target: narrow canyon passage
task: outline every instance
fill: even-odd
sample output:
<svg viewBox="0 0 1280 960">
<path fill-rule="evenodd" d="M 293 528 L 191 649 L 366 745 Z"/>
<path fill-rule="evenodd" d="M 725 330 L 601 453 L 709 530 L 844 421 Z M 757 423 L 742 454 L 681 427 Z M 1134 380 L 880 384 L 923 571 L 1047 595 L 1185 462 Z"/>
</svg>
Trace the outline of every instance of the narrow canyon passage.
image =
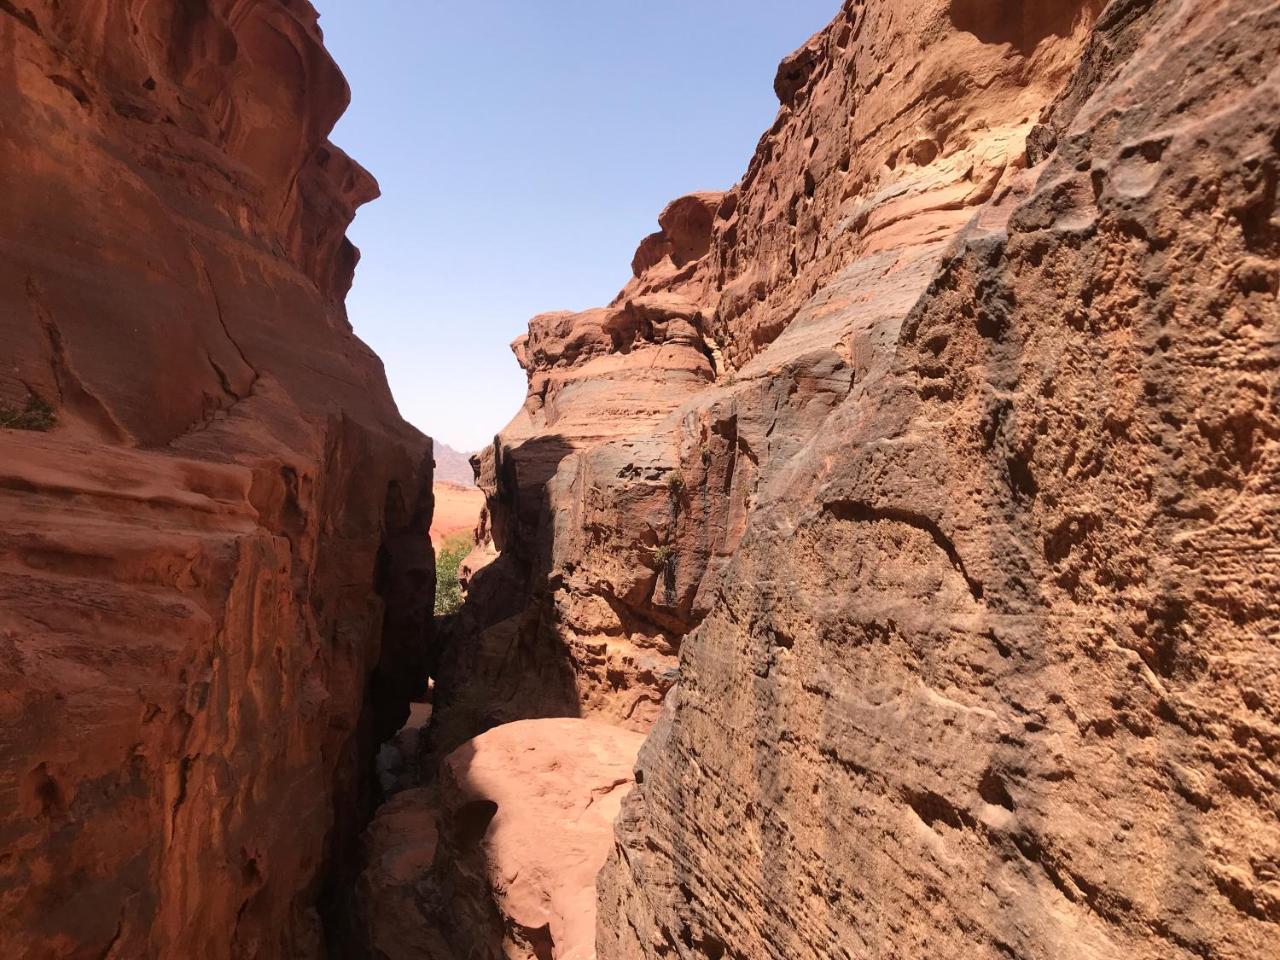
<svg viewBox="0 0 1280 960">
<path fill-rule="evenodd" d="M 344 306 L 358 256 L 345 231 L 377 184 L 327 138 L 350 95 L 307 0 L 0 0 L 0 956 L 22 960 L 648 960 L 881 960 L 935 956 L 993 960 L 1270 960 L 1280 928 L 1280 0 L 832 0 L 832 20 L 776 69 L 777 114 L 733 186 L 676 197 L 638 243 L 624 287 L 603 307 L 535 316 L 512 348 L 528 379 L 524 405 L 467 469 L 400 417 L 378 358 L 352 331 Z"/>
<path fill-rule="evenodd" d="M 513 346 L 530 382 L 525 406 L 475 462 L 487 505 L 464 574 L 467 601 L 441 634 L 434 713 L 420 746 L 441 768 L 431 801 L 395 800 L 373 826 L 387 869 L 371 872 L 374 950 L 382 956 L 785 958 L 968 957 L 1267 957 L 1280 917 L 1272 711 L 1263 705 L 1275 671 L 1277 395 L 1277 6 L 1236 3 L 1061 3 L 1050 5 L 853 3 L 778 70 L 779 117 L 734 189 L 674 200 L 636 251 L 631 281 L 606 308 L 537 316 Z M 581 830 L 607 799 L 588 849 Z"/>
</svg>

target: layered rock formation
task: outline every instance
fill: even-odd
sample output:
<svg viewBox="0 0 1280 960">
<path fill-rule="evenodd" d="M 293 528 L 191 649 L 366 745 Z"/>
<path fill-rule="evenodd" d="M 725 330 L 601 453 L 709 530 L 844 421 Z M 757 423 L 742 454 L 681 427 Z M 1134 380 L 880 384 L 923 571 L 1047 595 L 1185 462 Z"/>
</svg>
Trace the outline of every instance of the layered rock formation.
<svg viewBox="0 0 1280 960">
<path fill-rule="evenodd" d="M 432 591 L 430 445 L 397 417 L 376 359 L 352 335 L 341 306 L 357 255 L 342 234 L 373 181 L 325 139 L 347 96 L 306 0 L 0 1 L 0 298 L 0 753 L 0 932 L 6 955 L 35 958 L 411 956 L 590 957 L 772 958 L 903 957 L 1265 958 L 1280 927 L 1280 666 L 1280 308 L 1280 2 L 1273 0 L 852 1 L 776 73 L 781 110 L 737 186 L 677 199 L 635 253 L 632 280 L 607 308 L 537 317 L 515 349 L 531 381 L 526 405 L 477 464 L 487 500 L 465 606 L 438 661 L 423 647 Z M 394 733 L 428 668 L 438 683 L 429 727 L 401 734 L 385 786 L 398 792 L 366 834 L 355 932 L 320 918 L 345 906 L 378 743 Z"/>
<path fill-rule="evenodd" d="M 632 280 L 608 308 L 535 318 L 515 349 L 531 380 L 526 405 L 479 462 L 488 505 L 464 614 L 443 655 L 431 741 L 442 754 L 492 725 L 530 717 L 579 716 L 643 731 L 662 713 L 640 756 L 612 858 L 600 878 L 600 957 L 1266 957 L 1280 922 L 1280 832 L 1276 827 L 1278 520 L 1280 453 L 1277 179 L 1280 168 L 1280 4 L 1250 0 L 1131 0 L 998 4 L 975 0 L 851 1 L 776 74 L 781 111 L 735 188 L 676 200 L 635 254 Z"/>
<path fill-rule="evenodd" d="M 531 381 L 526 406 L 481 459 L 480 477 L 490 496 L 488 535 L 505 562 L 475 585 L 477 611 L 510 633 L 512 607 L 490 601 L 520 583 L 530 601 L 518 608 L 520 630 L 550 636 L 524 709 L 537 711 L 551 677 L 559 676 L 558 708 L 577 703 L 583 713 L 646 729 L 673 681 L 679 641 L 710 609 L 722 569 L 736 550 L 765 483 L 845 398 L 855 380 L 867 381 L 891 345 L 892 327 L 922 292 L 956 232 L 999 192 L 1004 203 L 1024 166 L 1026 137 L 1069 76 L 1097 8 L 1079 2 L 1043 21 L 1041 36 L 1023 38 L 1025 50 L 984 34 L 1010 29 L 1000 10 L 958 12 L 938 1 L 902 9 L 887 3 L 848 6 L 835 23 L 782 64 L 774 84 L 783 107 L 739 184 L 726 193 L 696 193 L 673 202 L 659 217 L 660 231 L 642 242 L 632 263 L 634 278 L 607 309 L 536 317 L 514 348 Z M 457 668 L 460 677 L 478 674 L 473 659 Z"/>
<path fill-rule="evenodd" d="M 348 101 L 345 81 L 323 48 L 315 12 L 305 0 L 21 1 L 0 4 L 0 409 L 30 412 L 0 422 L 34 429 L 0 431 L 0 943 L 10 958 L 319 957 L 324 945 L 317 899 L 347 867 L 369 794 L 373 749 L 398 726 L 422 669 L 432 590 L 429 442 L 399 419 L 376 357 L 352 335 L 342 304 L 357 257 L 344 232 L 356 207 L 376 194 L 374 181 L 325 138 Z"/>
</svg>

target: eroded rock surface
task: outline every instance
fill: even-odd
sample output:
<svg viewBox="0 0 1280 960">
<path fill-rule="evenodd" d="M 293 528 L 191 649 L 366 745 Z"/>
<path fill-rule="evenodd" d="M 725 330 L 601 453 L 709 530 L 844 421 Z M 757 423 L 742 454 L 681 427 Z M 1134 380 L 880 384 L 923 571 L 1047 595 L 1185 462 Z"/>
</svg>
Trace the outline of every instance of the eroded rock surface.
<svg viewBox="0 0 1280 960">
<path fill-rule="evenodd" d="M 514 348 L 530 379 L 526 405 L 478 462 L 488 504 L 462 618 L 443 655 L 432 743 L 446 751 L 494 724 L 538 716 L 584 716 L 652 734 L 637 762 L 643 778 L 624 805 L 615 852 L 599 881 L 601 958 L 1062 957 L 1266 957 L 1280 922 L 1280 832 L 1277 828 L 1277 482 L 1280 464 L 1277 172 L 1280 168 L 1280 5 L 1252 0 L 1079 0 L 1044 3 L 850 1 L 830 25 L 781 65 L 774 85 L 783 107 L 736 187 L 677 199 L 635 253 L 632 280 L 607 308 L 537 317 Z"/>
<path fill-rule="evenodd" d="M 581 313 L 540 315 L 513 348 L 529 376 L 529 399 L 494 447 L 480 454 L 480 482 L 489 495 L 488 544 L 501 557 L 471 583 L 476 615 L 466 632 L 481 642 L 452 646 L 443 670 L 460 678 L 494 676 L 503 696 L 486 699 L 471 679 L 458 683 L 457 732 L 441 726 L 448 746 L 492 721 L 572 711 L 647 730 L 676 677 L 680 641 L 710 610 L 725 565 L 736 551 L 763 490 L 850 392 L 885 364 L 900 320 L 928 283 L 956 232 L 997 195 L 1008 204 L 1026 165 L 1026 138 L 1070 75 L 1099 4 L 1075 2 L 1025 52 L 955 25 L 949 4 L 936 2 L 849 4 L 833 24 L 780 66 L 776 85 L 783 107 L 740 182 L 728 192 L 693 194 L 673 202 L 659 216 L 660 231 L 642 241 L 632 265 L 634 277 L 610 306 Z M 517 650 L 522 667 L 507 669 L 497 651 Z"/>
<path fill-rule="evenodd" d="M 324 49 L 314 10 L 303 0 L 164 2 L 21 0 L 0 7 L 0 406 L 49 408 L 48 431 L 0 430 L 0 951 L 15 958 L 320 957 L 324 938 L 316 902 L 351 857 L 376 744 L 395 731 L 422 664 L 431 593 L 429 442 L 399 419 L 376 357 L 352 335 L 342 305 L 357 255 L 343 235 L 357 205 L 376 195 L 374 180 L 325 139 L 347 101 L 347 85 Z"/>
<path fill-rule="evenodd" d="M 847 325 L 855 343 L 851 385 L 820 425 L 763 473 L 745 530 L 700 627 L 683 640 L 680 683 L 638 763 L 644 778 L 624 808 L 617 852 L 601 879 L 601 957 L 815 958 L 900 956 L 1166 958 L 1269 956 L 1280 932 L 1280 831 L 1277 822 L 1277 652 L 1280 315 L 1277 310 L 1280 6 L 1253 2 L 1115 3 L 1104 13 L 1067 89 L 1028 144 L 1037 167 L 990 201 L 930 271 L 928 286 L 860 339 L 870 311 L 829 291 L 870 297 L 893 271 L 827 285 L 772 345 L 777 350 L 816 313 Z M 969 28 L 1013 58 L 1041 55 L 1022 35 Z"/>
<path fill-rule="evenodd" d="M 595 956 L 596 878 L 613 845 L 613 826 L 622 798 L 633 782 L 632 768 L 644 735 L 595 721 L 563 718 L 522 721 L 497 727 L 465 743 L 442 760 L 438 787 L 401 792 L 378 815 L 366 838 L 369 864 L 360 888 L 371 953 L 387 960 L 452 960 L 459 956 L 523 960 L 587 960 Z"/>
</svg>

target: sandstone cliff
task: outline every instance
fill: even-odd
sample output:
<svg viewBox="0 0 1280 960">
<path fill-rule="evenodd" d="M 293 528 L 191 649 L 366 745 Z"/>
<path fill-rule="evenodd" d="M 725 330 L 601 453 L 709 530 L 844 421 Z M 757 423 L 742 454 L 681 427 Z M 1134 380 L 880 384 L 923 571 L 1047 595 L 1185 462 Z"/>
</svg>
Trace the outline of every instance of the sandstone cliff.
<svg viewBox="0 0 1280 960">
<path fill-rule="evenodd" d="M 482 617 L 510 614 L 491 631 L 543 634 L 537 678 L 529 680 L 528 709 L 539 710 L 551 678 L 559 678 L 559 703 L 644 730 L 674 681 L 680 639 L 705 616 L 765 489 L 854 388 L 881 374 L 897 323 L 925 288 L 957 232 L 997 195 L 1006 205 L 1025 165 L 1027 135 L 1070 76 L 1097 9 L 1081 2 L 1013 25 L 1004 12 L 938 3 L 848 5 L 839 18 L 781 65 L 774 85 L 783 106 L 739 183 L 726 193 L 699 193 L 676 200 L 659 216 L 660 231 L 642 241 L 632 264 L 633 278 L 610 306 L 585 313 L 537 316 L 514 348 L 530 379 L 528 401 L 493 448 L 481 454 L 480 479 L 491 495 L 487 533 L 502 561 L 475 583 L 475 608 Z M 486 578 L 502 598 L 520 583 L 530 600 L 516 612 L 491 600 Z M 475 660 L 458 667 L 459 677 L 475 676 Z"/>
<path fill-rule="evenodd" d="M 315 958 L 324 950 L 317 901 L 348 863 L 368 795 L 372 748 L 397 727 L 421 666 L 432 592 L 430 443 L 398 418 L 377 358 L 352 335 L 342 304 L 357 258 L 344 233 L 356 207 L 377 194 L 373 179 L 325 139 L 349 96 L 306 0 L 17 0 L 0 5 L 0 412 L 0 432 L 0 953 L 13 958 Z"/>
<path fill-rule="evenodd" d="M 782 108 L 736 187 L 677 199 L 635 253 L 632 280 L 608 307 L 536 317 L 514 348 L 530 379 L 526 405 L 478 463 L 488 502 L 465 609 L 443 653 L 431 742 L 442 755 L 488 727 L 529 717 L 582 716 L 650 734 L 599 885 L 601 958 L 1060 957 L 1265 957 L 1280 925 L 1280 829 L 1276 828 L 1280 442 L 1277 186 L 1280 167 L 1280 5 L 1268 0 L 1135 0 L 848 2 L 830 25 L 780 66 L 775 85 Z"/>
</svg>

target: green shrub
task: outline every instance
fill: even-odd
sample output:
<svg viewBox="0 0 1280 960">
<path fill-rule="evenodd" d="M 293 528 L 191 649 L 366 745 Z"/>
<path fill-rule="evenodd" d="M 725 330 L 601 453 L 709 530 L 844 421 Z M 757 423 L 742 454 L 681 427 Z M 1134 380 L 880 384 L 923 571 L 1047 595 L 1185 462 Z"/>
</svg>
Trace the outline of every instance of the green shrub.
<svg viewBox="0 0 1280 960">
<path fill-rule="evenodd" d="M 31 394 L 28 398 L 24 409 L 20 411 L 15 407 L 5 404 L 0 404 L 0 428 L 16 429 L 45 432 L 53 428 L 57 421 L 56 413 L 53 407 L 37 395 Z"/>
<path fill-rule="evenodd" d="M 659 568 L 663 589 L 664 602 L 669 606 L 675 603 L 677 552 L 672 544 L 663 544 L 653 550 L 653 557 Z"/>
<path fill-rule="evenodd" d="M 471 549 L 472 545 L 470 536 L 466 534 L 459 534 L 444 541 L 437 552 L 436 563 L 436 573 L 437 577 L 434 612 L 438 616 L 444 616 L 457 612 L 463 601 L 459 575 L 460 565 Z"/>
</svg>

